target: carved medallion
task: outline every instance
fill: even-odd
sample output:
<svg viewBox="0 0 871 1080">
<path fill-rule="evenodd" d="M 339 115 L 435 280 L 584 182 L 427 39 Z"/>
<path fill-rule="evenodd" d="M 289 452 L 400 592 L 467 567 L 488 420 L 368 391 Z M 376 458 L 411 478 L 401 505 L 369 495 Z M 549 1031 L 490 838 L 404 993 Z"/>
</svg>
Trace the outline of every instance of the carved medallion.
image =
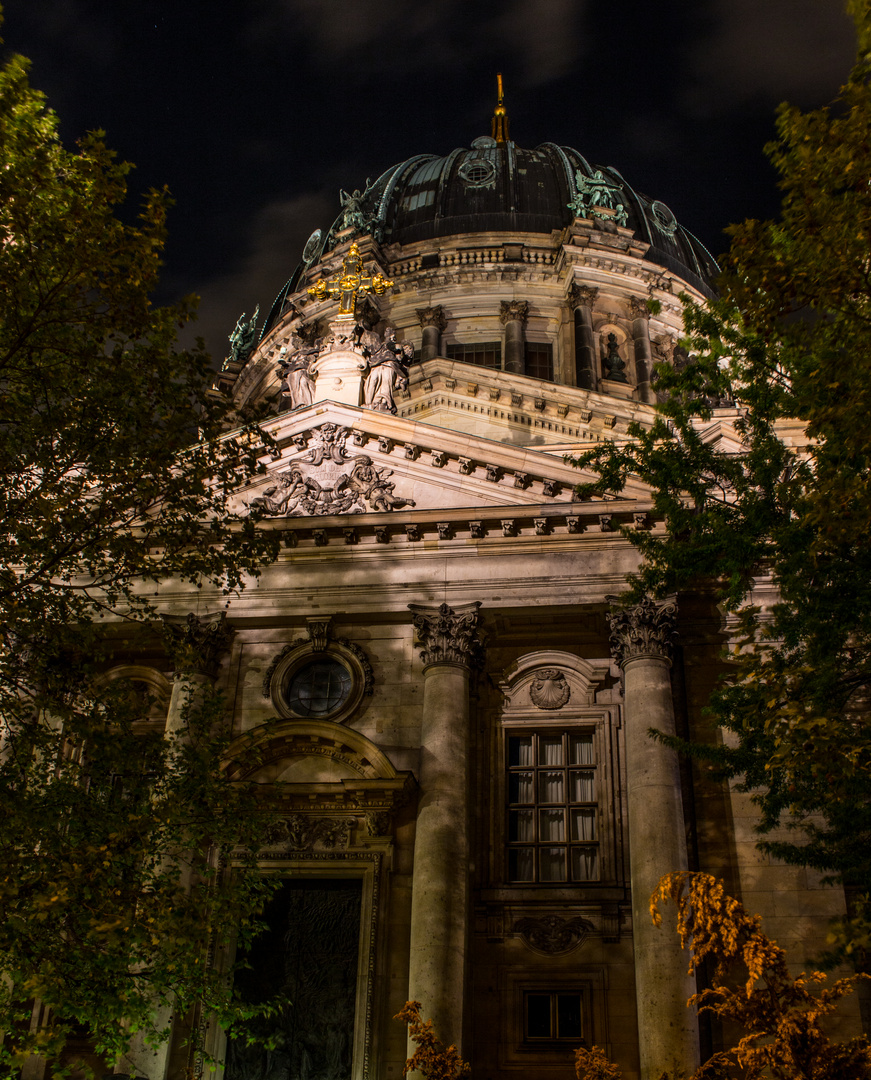
<svg viewBox="0 0 871 1080">
<path fill-rule="evenodd" d="M 530 686 L 530 697 L 532 701 L 539 709 L 548 710 L 556 710 L 561 708 L 569 701 L 571 692 L 569 685 L 563 673 L 558 669 L 543 669 L 537 673 Z"/>
<path fill-rule="evenodd" d="M 555 915 L 538 918 L 529 917 L 518 920 L 513 927 L 513 931 L 519 933 L 525 945 L 535 951 L 552 956 L 566 953 L 577 947 L 586 939 L 590 926 L 586 920 L 580 917 L 565 919 Z"/>
</svg>

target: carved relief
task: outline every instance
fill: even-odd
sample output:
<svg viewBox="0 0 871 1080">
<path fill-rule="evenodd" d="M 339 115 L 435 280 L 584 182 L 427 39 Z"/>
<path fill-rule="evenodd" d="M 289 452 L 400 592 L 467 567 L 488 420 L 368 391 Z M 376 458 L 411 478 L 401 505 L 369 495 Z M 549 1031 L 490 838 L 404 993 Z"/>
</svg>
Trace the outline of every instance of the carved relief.
<svg viewBox="0 0 871 1080">
<path fill-rule="evenodd" d="M 348 846 L 351 830 L 356 819 L 350 817 L 336 818 L 315 817 L 301 814 L 292 814 L 274 822 L 269 828 L 268 841 L 269 847 L 284 847 L 291 851 L 313 850 L 316 846 L 323 849 L 344 848 Z"/>
<path fill-rule="evenodd" d="M 380 837 L 389 836 L 392 831 L 392 815 L 386 811 L 370 811 L 365 814 L 365 821 L 368 835 L 374 837 Z"/>
<path fill-rule="evenodd" d="M 416 309 L 416 313 L 421 327 L 434 326 L 440 331 L 444 330 L 447 324 L 443 308 L 440 304 L 436 306 L 423 309 Z"/>
<path fill-rule="evenodd" d="M 629 300 L 629 306 L 630 312 L 633 318 L 649 321 L 650 315 L 650 311 L 647 305 L 647 299 L 632 296 Z"/>
<path fill-rule="evenodd" d="M 453 609 L 445 602 L 435 610 L 418 605 L 409 605 L 413 618 L 413 623 L 420 643 L 423 647 L 419 655 L 425 665 L 440 663 L 471 664 L 477 657 L 482 646 L 478 635 L 480 601 Z"/>
<path fill-rule="evenodd" d="M 598 288 L 573 283 L 569 294 L 571 303 L 573 307 L 579 307 L 583 306 L 591 308 L 596 301 L 598 296 Z"/>
<path fill-rule="evenodd" d="M 586 939 L 591 925 L 584 919 L 580 917 L 565 919 L 555 915 L 538 918 L 529 917 L 518 920 L 512 928 L 514 933 L 519 933 L 525 945 L 534 951 L 552 956 L 564 954 L 578 947 Z"/>
<path fill-rule="evenodd" d="M 632 607 L 616 609 L 607 615 L 610 631 L 609 640 L 613 657 L 621 668 L 635 657 L 651 656 L 670 660 L 675 636 L 676 604 L 672 601 L 657 602 L 646 596 L 640 603 Z"/>
<path fill-rule="evenodd" d="M 514 320 L 523 323 L 527 321 L 529 310 L 529 301 L 514 300 L 512 301 L 502 301 L 500 305 L 500 320 L 503 325 Z"/>
<path fill-rule="evenodd" d="M 185 615 L 162 615 L 163 634 L 173 659 L 176 673 L 204 674 L 212 677 L 216 672 L 222 653 L 226 651 L 232 639 L 234 631 L 226 622 L 226 612 L 221 612 L 200 616 L 192 612 Z"/>
<path fill-rule="evenodd" d="M 569 701 L 571 692 L 563 672 L 556 668 L 543 669 L 536 674 L 530 686 L 530 699 L 539 709 L 548 710 L 556 710 L 561 708 Z"/>
<path fill-rule="evenodd" d="M 350 432 L 348 428 L 329 423 L 311 431 L 312 444 L 304 455 L 298 458 L 285 470 L 274 475 L 277 483 L 249 502 L 249 508 L 259 510 L 267 516 L 317 516 L 377 511 L 384 512 L 415 505 L 414 500 L 399 497 L 394 494 L 395 483 L 389 480 L 393 470 L 376 467 L 368 455 L 352 455 L 345 449 Z"/>
</svg>

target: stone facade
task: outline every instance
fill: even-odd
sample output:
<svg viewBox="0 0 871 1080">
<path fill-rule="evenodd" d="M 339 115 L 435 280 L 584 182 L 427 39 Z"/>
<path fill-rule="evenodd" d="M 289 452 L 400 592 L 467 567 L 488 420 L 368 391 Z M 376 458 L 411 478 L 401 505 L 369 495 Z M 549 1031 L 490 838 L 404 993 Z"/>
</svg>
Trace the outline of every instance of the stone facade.
<svg viewBox="0 0 871 1080">
<path fill-rule="evenodd" d="M 492 1080 L 570 1076 L 574 1046 L 597 1042 L 619 1063 L 627 1080 L 650 1080 L 674 1064 L 689 1068 L 714 1037 L 683 1008 L 692 987 L 675 936 L 649 926 L 646 901 L 660 874 L 687 866 L 719 874 L 786 945 L 822 938 L 826 921 L 844 907 L 842 895 L 756 853 L 748 796 L 713 782 L 649 738 L 649 727 L 713 739 L 702 712 L 730 632 L 703 597 L 617 612 L 613 604 L 638 560 L 621 529 L 659 528 L 648 492 L 631 482 L 621 499 L 576 501 L 572 489 L 584 477 L 563 459 L 599 441 L 627 439 L 629 424 L 653 421 L 652 362 L 669 355 L 681 332 L 679 292 L 701 295 L 694 274 L 658 260 L 624 194 L 598 177 L 577 186 L 562 229 L 508 233 L 486 221 L 453 234 L 405 240 L 361 193 L 289 284 L 246 363 L 227 364 L 220 380 L 240 405 L 272 399 L 276 456 L 263 455 L 268 474 L 238 496 L 238 507 L 258 507 L 283 538 L 281 556 L 239 597 L 199 596 L 200 611 L 222 610 L 220 626 L 186 620 L 194 599 L 184 587 L 167 583 L 156 599 L 176 640 L 207 629 L 211 652 L 200 668 L 224 690 L 239 741 L 236 774 L 281 787 L 285 817 L 263 857 L 264 869 L 310 880 L 353 879 L 362 883 L 349 1080 L 399 1080 L 406 1056 L 405 1030 L 391 1018 L 411 996 L 472 1062 L 474 1075 Z M 379 295 L 331 295 L 328 286 L 355 246 L 362 280 L 388 282 Z M 478 140 L 457 173 L 470 190 L 498 167 L 494 140 Z M 151 1080 L 182 1073 L 187 1064 L 179 1037 L 168 1053 L 134 1063 Z M 704 437 L 736 447 L 735 408 L 720 408 Z M 125 666 L 172 675 L 170 659 L 123 657 Z M 387 203 L 412 166 L 382 186 Z M 226 1050 L 214 1031 L 211 1050 L 221 1059 Z"/>
</svg>

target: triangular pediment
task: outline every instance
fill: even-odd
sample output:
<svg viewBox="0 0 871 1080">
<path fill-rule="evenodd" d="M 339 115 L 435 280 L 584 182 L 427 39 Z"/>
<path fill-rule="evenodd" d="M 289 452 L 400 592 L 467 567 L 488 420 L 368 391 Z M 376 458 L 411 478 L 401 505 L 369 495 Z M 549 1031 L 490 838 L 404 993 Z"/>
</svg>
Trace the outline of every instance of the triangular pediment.
<svg viewBox="0 0 871 1080">
<path fill-rule="evenodd" d="M 326 401 L 277 417 L 267 427 L 279 446 L 279 456 L 266 462 L 266 475 L 237 493 L 238 504 L 258 507 L 269 517 L 313 517 L 418 511 L 472 510 L 501 507 L 537 507 L 572 503 L 575 485 L 595 478 L 564 462 L 564 453 L 582 450 L 583 446 L 567 446 L 558 452 L 510 445 L 389 414 Z M 623 499 L 644 499 L 648 492 L 639 484 L 628 486 Z"/>
</svg>

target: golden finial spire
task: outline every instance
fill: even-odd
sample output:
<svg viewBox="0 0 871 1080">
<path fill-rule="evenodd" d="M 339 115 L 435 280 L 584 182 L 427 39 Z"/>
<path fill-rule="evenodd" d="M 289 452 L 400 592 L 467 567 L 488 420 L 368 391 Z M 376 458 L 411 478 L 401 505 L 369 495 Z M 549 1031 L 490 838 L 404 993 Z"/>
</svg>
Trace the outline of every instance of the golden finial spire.
<svg viewBox="0 0 871 1080">
<path fill-rule="evenodd" d="M 491 124 L 491 134 L 497 143 L 506 143 L 508 140 L 508 121 L 504 104 L 504 98 L 502 76 L 500 72 L 497 76 L 497 88 L 498 100 Z"/>
</svg>

